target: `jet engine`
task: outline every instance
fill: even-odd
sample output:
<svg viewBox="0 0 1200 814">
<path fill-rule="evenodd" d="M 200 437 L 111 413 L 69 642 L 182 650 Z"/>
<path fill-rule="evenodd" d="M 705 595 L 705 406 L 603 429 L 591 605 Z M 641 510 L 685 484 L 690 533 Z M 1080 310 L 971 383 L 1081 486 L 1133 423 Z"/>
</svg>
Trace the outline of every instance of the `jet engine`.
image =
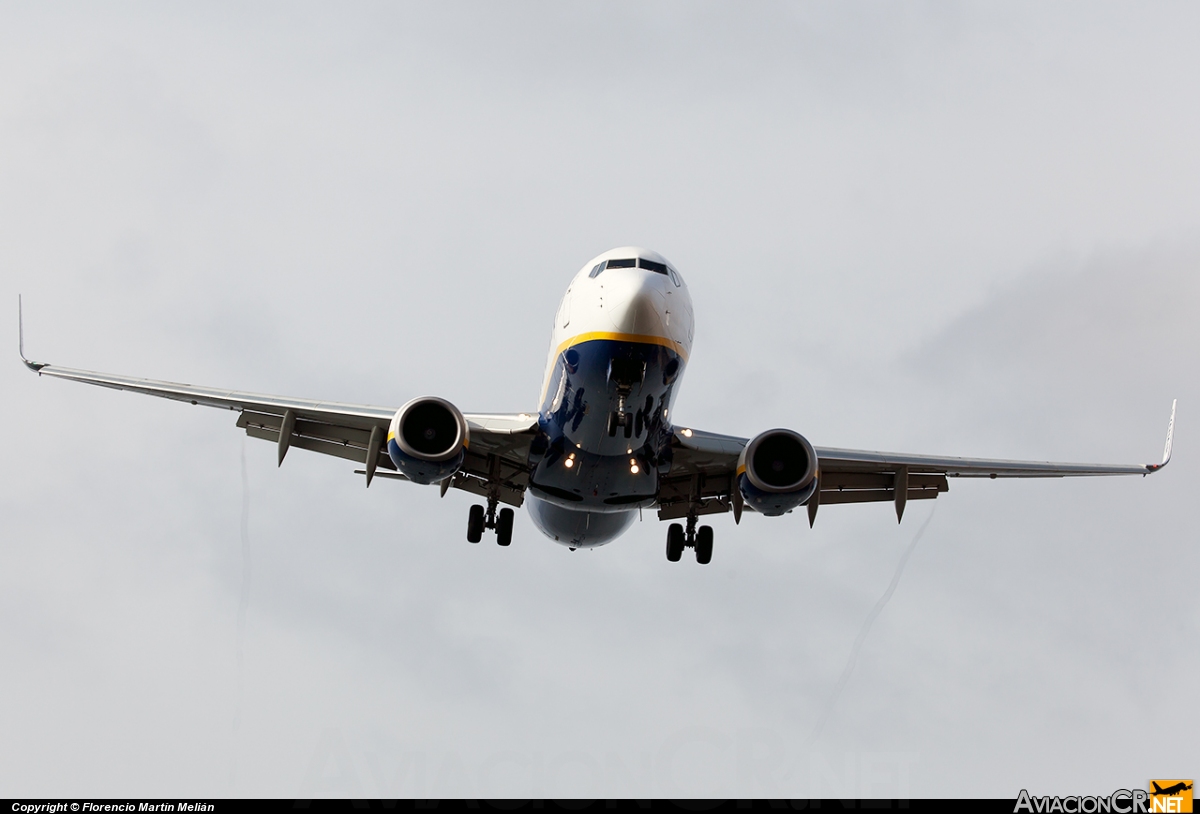
<svg viewBox="0 0 1200 814">
<path fill-rule="evenodd" d="M 743 449 L 738 464 L 738 487 L 745 503 L 765 516 L 778 516 L 806 503 L 818 488 L 817 477 L 818 460 L 814 449 L 807 439 L 792 430 L 776 429 L 759 434 Z"/>
<path fill-rule="evenodd" d="M 427 484 L 443 481 L 457 472 L 463 461 L 468 440 L 468 426 L 461 412 L 451 402 L 435 397 L 421 397 L 410 401 L 398 410 L 391 422 L 388 435 L 388 454 L 400 472 L 413 482 Z"/>
</svg>

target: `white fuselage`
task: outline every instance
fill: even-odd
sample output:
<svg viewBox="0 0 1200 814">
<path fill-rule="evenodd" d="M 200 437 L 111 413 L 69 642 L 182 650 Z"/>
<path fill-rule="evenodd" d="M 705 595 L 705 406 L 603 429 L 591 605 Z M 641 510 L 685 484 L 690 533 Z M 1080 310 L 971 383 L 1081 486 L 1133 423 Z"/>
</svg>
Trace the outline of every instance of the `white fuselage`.
<svg viewBox="0 0 1200 814">
<path fill-rule="evenodd" d="M 590 261 L 572 280 L 556 314 L 540 401 L 539 418 L 545 449 L 535 449 L 529 502 L 532 518 L 547 535 L 572 547 L 601 545 L 626 528 L 636 508 L 653 505 L 657 491 L 657 477 L 669 468 L 670 412 L 676 388 L 690 354 L 694 328 L 691 298 L 681 277 L 660 255 L 647 250 L 630 247 L 611 250 Z"/>
</svg>

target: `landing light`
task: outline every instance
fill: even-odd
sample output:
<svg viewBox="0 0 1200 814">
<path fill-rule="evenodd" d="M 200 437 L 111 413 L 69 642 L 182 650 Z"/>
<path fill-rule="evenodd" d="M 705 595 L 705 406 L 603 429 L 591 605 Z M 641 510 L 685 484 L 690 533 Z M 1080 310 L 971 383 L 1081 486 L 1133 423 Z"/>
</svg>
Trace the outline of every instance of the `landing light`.
<svg viewBox="0 0 1200 814">
<path fill-rule="evenodd" d="M 564 466 L 567 468 L 572 468 L 574 464 L 573 459 L 569 458 L 564 461 Z"/>
<path fill-rule="evenodd" d="M 692 437 L 692 433 L 693 434 L 691 430 L 686 428 L 682 430 L 681 429 L 681 434 L 688 438 Z"/>
</svg>

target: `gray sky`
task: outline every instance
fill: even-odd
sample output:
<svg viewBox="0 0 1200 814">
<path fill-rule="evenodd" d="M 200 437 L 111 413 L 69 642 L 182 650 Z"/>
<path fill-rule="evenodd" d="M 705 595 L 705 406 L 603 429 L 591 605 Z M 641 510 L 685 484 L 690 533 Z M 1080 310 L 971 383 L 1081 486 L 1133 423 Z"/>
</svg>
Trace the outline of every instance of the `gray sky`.
<svg viewBox="0 0 1200 814">
<path fill-rule="evenodd" d="M 1 369 L 3 470 L 0 507 L 0 795 L 878 795 L 1098 793 L 1196 773 L 1200 639 L 1194 438 L 1200 306 L 1200 10 L 1195 5 L 703 4 L 294 4 L 0 6 L 0 300 L 25 297 L 29 355 L 59 364 L 275 393 L 397 406 L 415 394 L 438 393 L 471 412 L 534 408 L 554 309 L 571 275 L 594 254 L 631 243 L 662 251 L 687 277 L 698 313 L 696 345 L 677 405 L 682 422 L 742 435 L 789 425 L 819 444 L 952 454 L 1142 463 L 1158 459 L 1171 399 L 1180 398 L 1175 462 L 1154 479 L 951 483 L 818 740 L 810 738 L 862 624 L 931 506 L 915 503 L 898 527 L 890 505 L 824 507 L 812 531 L 802 517 L 715 519 L 717 550 L 710 567 L 664 560 L 665 526 L 650 517 L 608 548 L 571 553 L 541 537 L 520 512 L 511 549 L 464 542 L 468 496 L 381 481 L 366 491 L 348 463 L 295 451 L 277 471 L 271 445 L 242 439 L 231 414 L 32 377 L 12 357 Z M 242 448 L 249 473 L 251 556 L 242 672 L 237 668 Z"/>
</svg>

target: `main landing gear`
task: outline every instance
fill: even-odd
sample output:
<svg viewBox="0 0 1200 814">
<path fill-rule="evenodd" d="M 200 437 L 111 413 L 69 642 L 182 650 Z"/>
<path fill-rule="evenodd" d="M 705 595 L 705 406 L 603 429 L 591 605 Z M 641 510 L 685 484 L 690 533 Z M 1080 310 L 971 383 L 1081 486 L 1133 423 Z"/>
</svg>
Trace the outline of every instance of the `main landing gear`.
<svg viewBox="0 0 1200 814">
<path fill-rule="evenodd" d="M 696 515 L 689 515 L 687 519 L 687 525 L 686 532 L 683 525 L 678 523 L 671 524 L 668 529 L 666 552 L 667 559 L 672 562 L 678 562 L 681 558 L 685 548 L 695 548 L 696 559 L 699 564 L 707 564 L 711 562 L 713 550 L 713 529 L 708 526 L 696 527 Z"/>
<path fill-rule="evenodd" d="M 474 544 L 480 542 L 485 529 L 494 529 L 496 533 L 498 546 L 507 546 L 511 544 L 514 518 L 514 511 L 510 508 L 501 509 L 497 512 L 498 499 L 494 497 L 489 497 L 487 509 L 478 504 L 470 506 L 467 536 L 467 541 Z"/>
</svg>

